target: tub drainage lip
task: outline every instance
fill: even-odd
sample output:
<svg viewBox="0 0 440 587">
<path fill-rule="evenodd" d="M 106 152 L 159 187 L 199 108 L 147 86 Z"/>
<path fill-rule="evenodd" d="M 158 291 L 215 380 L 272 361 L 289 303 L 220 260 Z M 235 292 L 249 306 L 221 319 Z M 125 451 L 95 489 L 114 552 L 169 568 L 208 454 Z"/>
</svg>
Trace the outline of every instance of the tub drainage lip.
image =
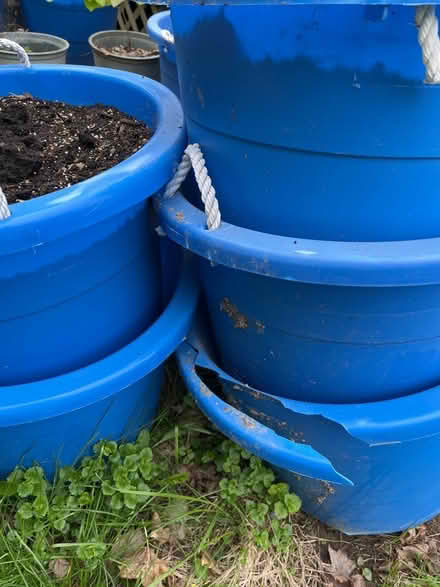
<svg viewBox="0 0 440 587">
<path fill-rule="evenodd" d="M 180 277 L 175 292 L 168 305 L 156 321 L 142 334 L 126 346 L 101 360 L 80 369 L 51 378 L 24 384 L 0 387 L 0 428 L 24 424 L 56 417 L 104 400 L 116 393 L 121 392 L 150 373 L 164 362 L 184 339 L 191 325 L 197 304 L 199 292 L 193 260 L 186 254 L 182 264 Z"/>
<path fill-rule="evenodd" d="M 156 199 L 156 207 L 159 213 L 163 229 L 172 241 L 215 264 L 223 265 L 234 269 L 283 280 L 325 285 L 368 287 L 386 287 L 432 285 L 440 284 L 440 237 L 436 238 L 403 241 L 363 242 L 326 241 L 280 236 L 256 231 L 236 226 L 223 221 L 217 230 L 207 231 L 204 213 L 187 201 L 181 193 L 177 193 L 172 199 Z"/>
</svg>

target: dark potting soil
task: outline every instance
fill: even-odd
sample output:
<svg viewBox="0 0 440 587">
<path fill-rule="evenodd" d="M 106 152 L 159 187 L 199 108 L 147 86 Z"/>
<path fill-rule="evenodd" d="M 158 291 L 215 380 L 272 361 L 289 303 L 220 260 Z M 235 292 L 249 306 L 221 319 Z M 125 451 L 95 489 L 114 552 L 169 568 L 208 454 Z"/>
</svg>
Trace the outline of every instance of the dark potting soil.
<svg viewBox="0 0 440 587">
<path fill-rule="evenodd" d="M 61 188 L 67 187 L 96 175 L 116 165 L 137 151 L 148 142 L 153 133 L 145 124 L 111 107 L 100 104 L 82 107 L 72 106 L 64 103 L 40 100 L 29 95 L 17 96 L 0 97 L 0 184 L 10 204 L 38 197 Z"/>
</svg>

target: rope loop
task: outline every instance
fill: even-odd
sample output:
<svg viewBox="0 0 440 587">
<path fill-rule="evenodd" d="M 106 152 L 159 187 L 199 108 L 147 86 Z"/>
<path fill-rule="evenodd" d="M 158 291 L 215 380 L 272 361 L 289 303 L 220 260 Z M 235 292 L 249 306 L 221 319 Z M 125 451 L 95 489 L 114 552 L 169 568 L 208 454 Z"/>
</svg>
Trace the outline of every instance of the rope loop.
<svg viewBox="0 0 440 587">
<path fill-rule="evenodd" d="M 425 67 L 425 82 L 429 84 L 436 84 L 440 83 L 440 41 L 438 31 L 439 27 L 436 12 L 436 7 L 432 5 L 421 5 L 416 8 L 416 25 L 418 29 L 418 41 L 422 50 L 422 56 Z"/>
<path fill-rule="evenodd" d="M 28 68 L 31 66 L 30 60 L 28 55 L 24 48 L 19 44 L 14 41 L 4 38 L 0 38 L 0 50 L 4 50 L 14 52 L 16 53 L 18 57 L 21 64 Z"/>
<path fill-rule="evenodd" d="M 11 215 L 6 197 L 1 187 L 0 188 L 0 220 L 4 220 L 10 217 Z"/>
<path fill-rule="evenodd" d="M 191 144 L 186 148 L 181 161 L 174 176 L 167 186 L 164 193 L 164 198 L 172 198 L 179 189 L 186 178 L 191 168 L 194 170 L 195 177 L 201 194 L 201 198 L 204 205 L 207 226 L 208 230 L 215 230 L 221 225 L 221 216 L 215 190 L 207 170 L 199 144 Z"/>
</svg>

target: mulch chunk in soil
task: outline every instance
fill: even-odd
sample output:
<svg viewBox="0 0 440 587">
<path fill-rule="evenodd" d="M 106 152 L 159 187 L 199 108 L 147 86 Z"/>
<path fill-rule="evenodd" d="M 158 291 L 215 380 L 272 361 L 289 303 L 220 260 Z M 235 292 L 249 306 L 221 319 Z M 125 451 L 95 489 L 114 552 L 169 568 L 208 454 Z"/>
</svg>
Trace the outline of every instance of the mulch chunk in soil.
<svg viewBox="0 0 440 587">
<path fill-rule="evenodd" d="M 153 133 L 145 124 L 112 107 L 100 104 L 78 107 L 59 102 L 41 100 L 28 95 L 0 97 L 0 184 L 10 204 L 38 197 L 62 188 L 67 187 L 94 176 L 114 166 L 129 157 L 147 143 Z"/>
</svg>

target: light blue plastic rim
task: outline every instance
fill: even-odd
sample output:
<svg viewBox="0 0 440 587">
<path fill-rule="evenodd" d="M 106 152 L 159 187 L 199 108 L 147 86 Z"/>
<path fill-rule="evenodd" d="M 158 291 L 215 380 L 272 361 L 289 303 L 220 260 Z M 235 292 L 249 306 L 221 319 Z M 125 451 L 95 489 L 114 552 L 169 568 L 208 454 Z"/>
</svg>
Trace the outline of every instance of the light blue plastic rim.
<svg viewBox="0 0 440 587">
<path fill-rule="evenodd" d="M 11 205 L 11 216 L 0 223 L 0 255 L 6 255 L 42 245 L 41 234 L 45 234 L 45 242 L 55 240 L 104 220 L 145 200 L 162 188 L 170 179 L 185 147 L 185 135 L 183 115 L 180 103 L 172 92 L 157 82 L 139 75 L 114 69 L 71 65 L 35 65 L 26 70 L 21 66 L 5 66 L 0 69 L 0 80 L 3 73 L 21 76 L 47 76 L 49 84 L 55 75 L 61 84 L 63 76 L 76 75 L 87 85 L 91 79 L 109 80 L 124 85 L 128 83 L 144 95 L 154 107 L 156 119 L 155 133 L 145 146 L 123 162 L 91 178 L 74 185 L 28 201 Z M 143 189 L 138 188 L 142 177 Z"/>
<path fill-rule="evenodd" d="M 185 257 L 180 278 L 174 294 L 167 307 L 156 321 L 141 335 L 125 347 L 101 360 L 83 368 L 52 378 L 24 384 L 0 387 L 0 427 L 8 427 L 52 418 L 94 404 L 122 391 L 150 373 L 164 362 L 184 339 L 191 325 L 197 304 L 199 290 L 192 259 Z"/>
<path fill-rule="evenodd" d="M 177 357 L 181 373 L 187 386 L 201 410 L 221 431 L 235 442 L 247 450 L 274 465 L 286 469 L 311 477 L 315 477 L 343 485 L 351 486 L 352 482 L 347 478 L 336 471 L 329 461 L 310 446 L 305 444 L 300 444 L 278 435 L 276 432 L 223 401 L 220 397 L 206 387 L 199 377 L 195 369 L 195 359 L 198 353 L 188 343 L 184 343 L 177 351 Z"/>
<path fill-rule="evenodd" d="M 147 26 L 147 31 L 150 36 L 159 46 L 167 49 L 167 53 L 166 58 L 176 64 L 175 48 L 173 44 L 165 40 L 162 35 L 162 30 L 167 30 L 172 33 L 170 29 L 162 26 L 163 22 L 166 18 L 170 18 L 170 10 L 164 11 L 154 14 L 148 19 Z"/>
<path fill-rule="evenodd" d="M 285 280 L 324 285 L 371 287 L 415 286 L 440 284 L 440 238 L 435 238 L 406 241 L 376 242 L 352 242 L 324 241 L 280 236 L 251 230 L 223 222 L 218 229 L 207 231 L 205 213 L 189 203 L 181 193 L 177 193 L 172 199 L 155 199 L 162 226 L 169 238 L 184 248 L 208 260 L 213 264 L 220 264 L 234 269 Z"/>
<path fill-rule="evenodd" d="M 277 411 L 281 420 L 289 420 L 289 413 L 320 417 L 340 425 L 354 438 L 358 439 L 370 446 L 392 445 L 440 435 L 440 410 L 438 406 L 439 386 L 407 396 L 368 403 L 346 404 L 329 404 L 305 402 L 274 396 L 243 384 L 226 373 L 216 364 L 207 348 L 206 335 L 196 323 L 187 340 L 178 348 L 177 355 L 182 376 L 200 408 L 222 432 L 252 453 L 278 467 L 296 472 L 303 475 L 346 485 L 353 484 L 348 479 L 335 470 L 327 458 L 308 445 L 281 436 L 269 427 L 227 403 L 205 385 L 197 373 L 196 366 L 210 370 L 235 388 L 238 394 L 249 391 L 252 395 L 258 394 L 259 399 L 272 401 L 279 404 Z"/>
</svg>

